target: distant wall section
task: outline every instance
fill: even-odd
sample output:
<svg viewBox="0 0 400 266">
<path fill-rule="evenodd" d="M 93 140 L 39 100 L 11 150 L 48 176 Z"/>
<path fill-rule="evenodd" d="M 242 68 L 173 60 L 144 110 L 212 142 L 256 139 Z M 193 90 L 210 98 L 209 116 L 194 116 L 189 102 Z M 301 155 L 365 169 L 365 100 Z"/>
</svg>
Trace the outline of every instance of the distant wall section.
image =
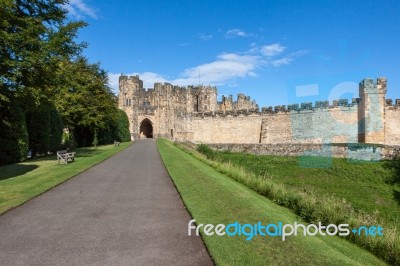
<svg viewBox="0 0 400 266">
<path fill-rule="evenodd" d="M 235 143 L 260 143 L 260 137 L 262 117 L 258 115 L 256 116 L 248 116 L 226 117 L 214 117 L 194 118 L 192 121 L 193 141 L 199 143 L 226 143 L 230 142 Z"/>
<path fill-rule="evenodd" d="M 385 144 L 390 145 L 399 145 L 400 143 L 400 99 L 396 99 L 395 105 L 392 105 L 392 101 L 390 100 L 386 100 L 385 115 Z"/>
</svg>

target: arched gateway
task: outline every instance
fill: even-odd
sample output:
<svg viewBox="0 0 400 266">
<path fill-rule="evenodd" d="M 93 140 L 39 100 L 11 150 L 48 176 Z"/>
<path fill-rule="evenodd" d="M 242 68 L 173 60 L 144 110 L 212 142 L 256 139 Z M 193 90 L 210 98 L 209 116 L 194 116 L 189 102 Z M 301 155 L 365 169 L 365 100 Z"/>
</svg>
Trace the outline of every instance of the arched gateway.
<svg viewBox="0 0 400 266">
<path fill-rule="evenodd" d="M 151 121 L 147 118 L 144 118 L 140 124 L 140 138 L 153 138 L 153 125 Z"/>
</svg>

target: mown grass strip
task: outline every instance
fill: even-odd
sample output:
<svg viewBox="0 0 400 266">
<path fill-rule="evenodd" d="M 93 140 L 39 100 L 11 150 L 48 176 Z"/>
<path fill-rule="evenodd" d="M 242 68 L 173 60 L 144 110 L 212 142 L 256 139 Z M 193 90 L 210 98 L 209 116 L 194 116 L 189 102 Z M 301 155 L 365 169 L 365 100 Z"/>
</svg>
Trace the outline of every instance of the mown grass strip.
<svg viewBox="0 0 400 266">
<path fill-rule="evenodd" d="M 392 181 L 395 173 L 392 170 L 395 160 L 391 161 L 374 162 L 362 161 L 352 161 L 342 158 L 325 158 L 314 156 L 304 157 L 306 156 L 297 157 L 266 155 L 260 155 L 232 152 L 213 151 L 205 145 L 199 145 L 199 151 L 204 147 L 201 152 L 216 161 L 230 163 L 237 167 L 241 167 L 248 172 L 260 177 L 266 177 L 271 178 L 274 182 L 283 184 L 289 188 L 301 189 L 311 191 L 317 195 L 322 197 L 328 194 L 334 195 L 338 198 L 343 198 L 354 206 L 355 209 L 371 214 L 377 214 L 377 216 L 395 224 L 400 228 L 400 211 L 399 207 L 400 199 L 400 186 Z M 331 168 L 316 168 L 304 167 L 300 165 L 300 161 L 307 161 L 313 164 L 323 159 L 331 162 Z"/>
<path fill-rule="evenodd" d="M 228 224 L 237 221 L 241 223 L 255 223 L 259 221 L 266 223 L 276 223 L 280 221 L 286 223 L 302 222 L 295 214 L 287 209 L 276 204 L 243 185 L 238 183 L 176 147 L 168 141 L 159 139 L 157 142 L 159 150 L 170 175 L 174 182 L 186 206 L 198 224 Z M 211 236 L 202 235 L 205 243 L 214 261 L 219 265 L 266 265 L 270 264 L 311 265 L 384 265 L 384 263 L 367 251 L 339 237 L 306 237 L 302 236 L 292 237 L 283 242 L 279 237 L 264 237 L 256 236 L 250 241 L 246 241 L 245 237 Z"/>
<path fill-rule="evenodd" d="M 345 199 L 341 199 L 331 194 L 319 194 L 314 192 L 314 190 L 306 190 L 290 187 L 267 176 L 261 176 L 254 173 L 253 170 L 244 168 L 240 163 L 236 164 L 229 161 L 228 163 L 219 160 L 221 153 L 214 151 L 207 146 L 202 144 L 197 147 L 198 151 L 189 146 L 183 147 L 182 144 L 177 144 L 183 149 L 195 157 L 216 169 L 218 171 L 227 175 L 238 182 L 247 186 L 259 194 L 272 200 L 276 203 L 293 210 L 306 221 L 316 223 L 321 221 L 324 225 L 347 223 L 352 228 L 358 228 L 363 225 L 367 227 L 381 225 L 384 229 L 384 235 L 379 237 L 372 237 L 363 235 L 359 236 L 350 233 L 347 239 L 372 252 L 386 261 L 391 264 L 400 265 L 400 237 L 396 226 L 389 221 L 381 218 L 376 215 L 357 210 Z M 265 161 L 268 167 L 282 159 L 278 157 L 273 157 L 271 162 Z M 247 162 L 251 163 L 253 155 L 243 154 Z M 282 165 L 282 171 L 285 171 L 286 165 Z M 263 157 L 258 157 L 257 161 Z M 296 172 L 296 168 L 291 170 Z"/>
<path fill-rule="evenodd" d="M 24 162 L 0 167 L 0 214 L 20 205 L 50 189 L 91 167 L 101 162 L 129 146 L 131 142 L 126 142 L 117 147 L 113 145 L 100 146 L 96 148 L 93 147 L 76 149 L 75 162 L 65 165 L 57 164 L 56 155 L 48 156 L 41 158 L 30 160 Z"/>
</svg>

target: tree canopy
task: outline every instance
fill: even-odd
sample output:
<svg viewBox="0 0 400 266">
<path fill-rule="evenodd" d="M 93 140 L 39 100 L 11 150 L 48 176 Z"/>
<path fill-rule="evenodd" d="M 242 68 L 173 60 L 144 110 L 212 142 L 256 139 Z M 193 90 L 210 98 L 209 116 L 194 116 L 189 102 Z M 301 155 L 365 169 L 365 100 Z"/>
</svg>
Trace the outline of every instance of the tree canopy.
<svg viewBox="0 0 400 266">
<path fill-rule="evenodd" d="M 65 0 L 0 0 L 0 118 L 0 164 L 15 162 L 26 158 L 28 148 L 34 156 L 54 151 L 60 147 L 63 130 L 70 134 L 75 134 L 74 130 L 78 129 L 87 133 L 86 139 L 93 138 L 97 140 L 98 133 L 117 124 L 118 115 L 116 100 L 109 87 L 106 73 L 99 64 L 91 64 L 82 55 L 82 51 L 86 47 L 86 43 L 77 43 L 76 39 L 79 29 L 87 25 L 82 21 L 73 21 L 69 19 L 65 6 L 69 2 Z M 89 141 L 84 144 L 89 145 Z"/>
</svg>

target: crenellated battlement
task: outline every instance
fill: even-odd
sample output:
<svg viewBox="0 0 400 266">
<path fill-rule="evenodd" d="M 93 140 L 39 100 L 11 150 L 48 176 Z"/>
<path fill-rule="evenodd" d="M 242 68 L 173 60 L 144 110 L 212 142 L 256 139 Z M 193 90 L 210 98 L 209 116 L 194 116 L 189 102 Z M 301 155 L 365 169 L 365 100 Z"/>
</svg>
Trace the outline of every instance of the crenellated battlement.
<svg viewBox="0 0 400 266">
<path fill-rule="evenodd" d="M 224 112 L 233 111 L 243 110 L 258 109 L 258 105 L 256 103 L 254 99 L 252 102 L 250 96 L 246 96 L 245 94 L 241 93 L 240 92 L 237 96 L 237 100 L 233 102 L 233 96 L 231 95 L 227 96 L 229 97 L 222 96 L 222 101 L 218 103 L 219 110 Z"/>
<path fill-rule="evenodd" d="M 198 113 L 193 117 L 220 117 L 241 116 L 245 116 L 264 115 L 268 114 L 269 115 L 281 113 L 289 113 L 294 112 L 299 113 L 312 111 L 315 112 L 327 110 L 351 110 L 358 106 L 359 98 L 353 98 L 350 104 L 348 99 L 343 99 L 333 100 L 331 105 L 328 101 L 316 101 L 313 106 L 313 102 L 308 102 L 297 104 L 283 105 L 263 107 L 261 109 L 257 108 L 243 109 L 236 109 L 223 112 L 224 111 L 208 112 Z"/>
<path fill-rule="evenodd" d="M 385 106 L 388 107 L 400 107 L 400 99 L 395 99 L 394 101 L 391 99 L 385 99 Z"/>
<path fill-rule="evenodd" d="M 266 113 L 289 112 L 295 112 L 308 111 L 310 110 L 315 111 L 320 109 L 324 109 L 343 108 L 348 107 L 350 108 L 359 105 L 359 98 L 353 98 L 350 104 L 348 99 L 343 99 L 333 100 L 331 105 L 329 101 L 316 101 L 314 104 L 311 102 L 298 103 L 286 105 L 280 105 L 273 107 L 274 106 L 262 107 L 261 109 L 261 113 Z"/>
<path fill-rule="evenodd" d="M 383 94 L 385 95 L 387 91 L 387 83 L 386 78 L 380 77 L 382 78 L 378 78 L 375 82 L 372 78 L 367 78 L 363 80 L 359 83 L 359 94 L 361 98 L 362 98 L 364 94 Z"/>
</svg>

